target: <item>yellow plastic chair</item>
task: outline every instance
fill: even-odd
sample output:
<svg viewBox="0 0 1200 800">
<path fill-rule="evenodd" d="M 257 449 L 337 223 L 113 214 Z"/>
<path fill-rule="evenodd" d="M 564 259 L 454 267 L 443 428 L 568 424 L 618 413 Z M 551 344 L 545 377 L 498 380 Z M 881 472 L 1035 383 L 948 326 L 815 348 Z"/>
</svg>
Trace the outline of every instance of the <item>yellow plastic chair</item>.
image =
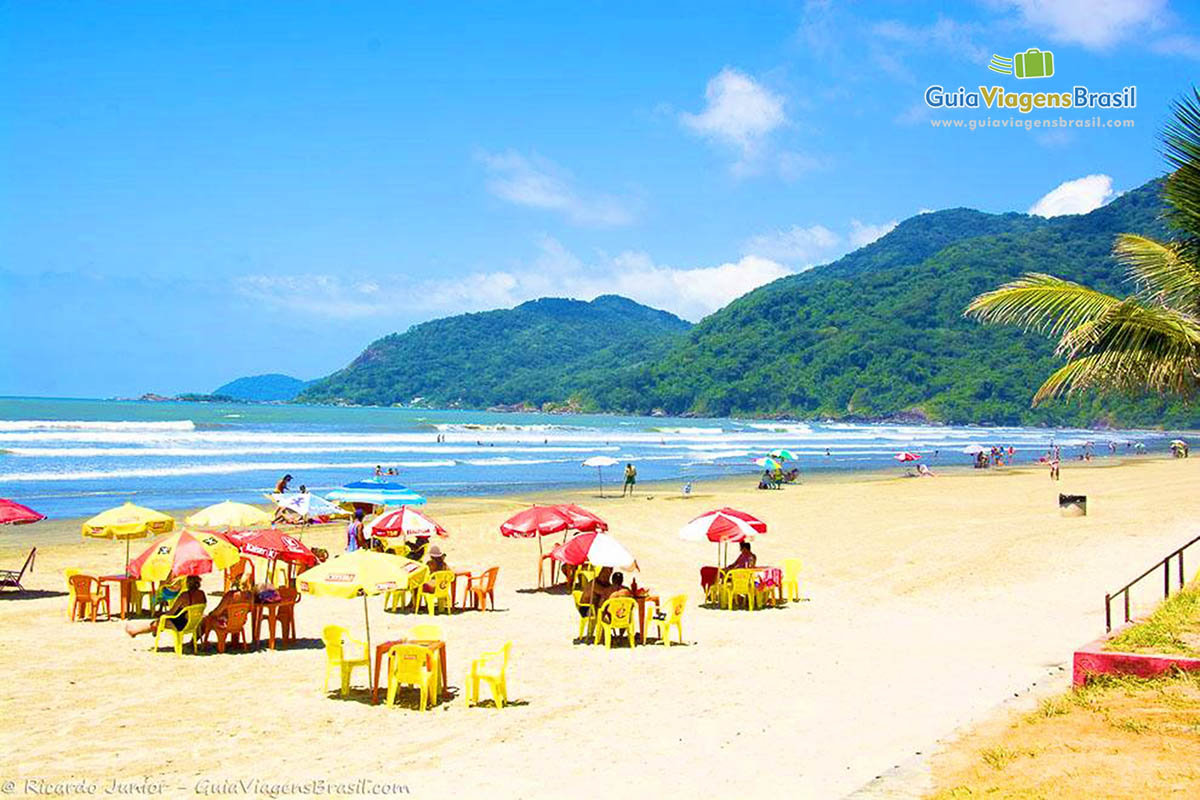
<svg viewBox="0 0 1200 800">
<path fill-rule="evenodd" d="M 397 611 L 412 603 L 419 609 L 419 599 L 423 585 L 428 579 L 428 568 L 423 566 L 411 575 L 407 587 L 390 591 L 385 596 L 385 611 Z"/>
<path fill-rule="evenodd" d="M 582 599 L 583 592 L 575 589 L 572 593 L 579 621 L 577 639 L 582 640 L 594 635 L 595 621 L 594 607 L 583 604 Z"/>
<path fill-rule="evenodd" d="M 190 635 L 194 653 L 198 654 L 199 636 L 199 629 L 205 615 L 205 604 L 195 604 L 186 607 L 187 619 L 183 630 L 178 630 L 167 622 L 168 616 L 159 617 L 153 649 L 157 652 L 160 635 L 164 632 L 170 632 L 174 638 L 174 651 L 177 656 L 182 656 L 184 637 Z"/>
<path fill-rule="evenodd" d="M 435 697 L 435 682 L 437 678 L 437 666 L 429 667 L 429 650 L 419 645 L 398 644 L 388 650 L 388 683 L 387 704 L 393 707 L 398 688 L 403 685 L 416 687 L 420 693 L 420 710 L 425 712 L 431 695 Z"/>
<path fill-rule="evenodd" d="M 797 558 L 789 558 L 783 560 L 783 572 L 782 589 L 785 596 L 791 601 L 799 601 L 799 575 L 801 567 L 801 559 Z"/>
<path fill-rule="evenodd" d="M 510 641 L 505 643 L 500 651 L 486 652 L 471 662 L 465 682 L 466 690 L 466 703 L 468 707 L 479 704 L 479 690 L 481 681 L 489 686 L 495 706 L 502 709 L 507 701 L 507 691 L 506 672 L 510 657 L 512 645 Z"/>
<path fill-rule="evenodd" d="M 634 617 L 635 599 L 628 597 L 610 597 L 601 607 L 596 616 L 596 644 L 602 643 L 610 650 L 614 633 L 624 633 L 629 641 L 631 649 L 636 646 L 636 635 Z"/>
<path fill-rule="evenodd" d="M 334 625 L 328 625 L 323 630 L 322 637 L 327 658 L 324 683 L 324 691 L 328 694 L 328 678 L 332 670 L 338 668 L 341 678 L 340 695 L 345 696 L 349 693 L 350 681 L 354 667 L 369 667 L 368 647 L 366 643 L 349 636 L 346 628 Z"/>
<path fill-rule="evenodd" d="M 572 591 L 579 589 L 580 591 L 585 581 L 593 581 L 598 573 L 595 567 L 586 562 L 577 567 L 573 575 L 572 582 Z"/>
<path fill-rule="evenodd" d="M 670 632 L 673 627 L 677 630 L 680 644 L 683 644 L 683 637 L 681 619 L 687 604 L 687 595 L 680 594 L 670 598 L 665 617 L 651 617 L 648 621 L 657 627 L 659 641 L 667 646 L 671 646 Z"/>
<path fill-rule="evenodd" d="M 452 613 L 454 603 L 453 586 L 455 575 L 452 570 L 442 570 L 431 574 L 428 581 L 434 584 L 433 591 L 421 591 L 419 604 L 423 602 L 430 615 L 435 615 L 438 608 L 444 607 L 447 614 Z"/>
<path fill-rule="evenodd" d="M 147 613 L 153 613 L 153 609 L 155 589 L 154 583 L 150 581 L 136 580 L 130 588 L 131 596 L 131 606 L 139 613 L 144 611 Z"/>
<path fill-rule="evenodd" d="M 83 574 L 83 570 L 72 568 L 66 568 L 64 572 L 68 590 L 68 603 L 67 616 L 69 620 L 76 605 L 76 595 L 74 586 L 71 580 L 72 576 Z"/>
<path fill-rule="evenodd" d="M 725 579 L 724 598 L 726 607 L 732 609 L 739 598 L 745 598 L 747 609 L 753 611 L 758 600 L 757 573 L 754 569 L 735 569 L 727 571 Z"/>
</svg>

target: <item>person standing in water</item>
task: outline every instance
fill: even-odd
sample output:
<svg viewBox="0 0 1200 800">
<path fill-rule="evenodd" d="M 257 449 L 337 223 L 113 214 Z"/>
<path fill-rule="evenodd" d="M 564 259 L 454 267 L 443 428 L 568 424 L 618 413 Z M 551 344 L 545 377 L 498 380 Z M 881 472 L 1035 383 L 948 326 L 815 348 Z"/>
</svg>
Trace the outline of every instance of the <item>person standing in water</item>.
<svg viewBox="0 0 1200 800">
<path fill-rule="evenodd" d="M 624 473 L 624 484 L 622 494 L 623 498 L 628 491 L 629 496 L 633 496 L 634 488 L 636 482 L 637 470 L 632 463 L 627 463 Z"/>
</svg>

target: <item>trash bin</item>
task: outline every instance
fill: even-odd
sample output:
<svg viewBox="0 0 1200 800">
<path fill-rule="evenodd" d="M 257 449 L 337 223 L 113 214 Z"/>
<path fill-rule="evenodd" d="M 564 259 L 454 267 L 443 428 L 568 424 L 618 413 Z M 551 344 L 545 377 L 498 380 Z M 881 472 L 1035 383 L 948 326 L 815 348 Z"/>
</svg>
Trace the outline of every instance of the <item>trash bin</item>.
<svg viewBox="0 0 1200 800">
<path fill-rule="evenodd" d="M 1065 517 L 1086 516 L 1087 512 L 1087 497 L 1083 495 L 1075 495 L 1059 494 L 1059 504 L 1060 514 Z"/>
</svg>

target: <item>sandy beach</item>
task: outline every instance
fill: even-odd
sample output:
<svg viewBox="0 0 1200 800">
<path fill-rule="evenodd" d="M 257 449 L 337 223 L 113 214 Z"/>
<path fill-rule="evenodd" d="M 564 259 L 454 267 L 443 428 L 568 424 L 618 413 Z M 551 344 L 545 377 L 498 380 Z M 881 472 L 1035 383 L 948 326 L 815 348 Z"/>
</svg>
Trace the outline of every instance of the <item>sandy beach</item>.
<svg viewBox="0 0 1200 800">
<path fill-rule="evenodd" d="M 37 594 L 0 600 L 6 703 L 0 741 L 5 779 L 17 781 L 126 781 L 157 786 L 164 797 L 238 793 L 230 782 L 245 781 L 250 794 L 305 781 L 398 783 L 415 797 L 542 797 L 608 791 L 658 798 L 718 796 L 746 790 L 786 797 L 825 798 L 849 795 L 1035 683 L 1067 685 L 1072 648 L 1103 633 L 1102 598 L 1195 533 L 1200 460 L 1136 459 L 1065 465 L 1058 484 L 1038 468 L 948 472 L 928 480 L 885 474 L 832 476 L 778 491 L 754 491 L 751 477 L 697 485 L 696 496 L 683 500 L 676 485 L 640 487 L 635 499 L 598 498 L 595 490 L 554 493 L 554 501 L 575 501 L 601 514 L 641 564 L 638 582 L 661 596 L 688 593 L 684 646 L 611 650 L 572 644 L 577 622 L 569 597 L 536 591 L 536 543 L 499 537 L 498 524 L 536 496 L 432 500 L 425 509 L 451 531 L 442 544 L 454 569 L 500 568 L 495 613 L 465 612 L 435 620 L 445 629 L 451 686 L 460 688 L 469 658 L 512 640 L 509 709 L 466 708 L 460 695 L 428 712 L 368 705 L 364 671 L 356 674 L 356 691 L 346 700 L 322 692 L 321 628 L 335 622 L 363 635 L 362 602 L 305 597 L 297 609 L 300 646 L 286 650 L 177 657 L 125 636 L 120 622 L 70 624 L 62 569 L 111 574 L 123 564 L 123 544 L 79 539 L 77 520 L 56 520 L 0 532 L 0 564 L 16 568 L 31 545 L 39 547 L 36 568 L 24 583 Z M 714 562 L 716 548 L 679 541 L 676 531 L 691 517 L 722 504 L 742 508 L 765 519 L 771 530 L 754 545 L 761 565 L 803 558 L 802 602 L 754 613 L 700 609 L 699 567 Z M 418 620 L 411 615 L 383 613 L 382 598 L 371 598 L 371 639 L 396 638 Z M 1088 517 L 1063 519 L 1057 511 L 1057 492 L 1088 495 Z M 305 542 L 339 551 L 344 537 L 340 526 L 305 533 Z M 220 575 L 208 575 L 203 588 L 219 590 Z M 1156 599 L 1151 581 L 1138 606 Z"/>
</svg>

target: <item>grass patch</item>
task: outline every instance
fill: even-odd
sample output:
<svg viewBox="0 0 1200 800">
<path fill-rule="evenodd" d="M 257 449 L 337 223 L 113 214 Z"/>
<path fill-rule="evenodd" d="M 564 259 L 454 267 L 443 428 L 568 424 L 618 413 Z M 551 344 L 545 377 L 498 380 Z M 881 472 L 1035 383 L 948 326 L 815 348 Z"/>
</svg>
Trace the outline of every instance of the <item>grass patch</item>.
<svg viewBox="0 0 1200 800">
<path fill-rule="evenodd" d="M 929 796 L 938 800 L 957 798 L 1086 800 L 1135 797 L 1200 797 L 1200 672 L 1177 672 L 1148 680 L 1125 676 L 1100 676 L 1083 687 L 1043 700 L 1035 711 L 1006 713 L 980 725 L 934 757 L 932 765 L 934 791 Z"/>
<path fill-rule="evenodd" d="M 1200 587 L 1194 583 L 1165 600 L 1149 617 L 1108 640 L 1104 646 L 1104 650 L 1140 653 L 1158 653 L 1200 657 Z"/>
</svg>

